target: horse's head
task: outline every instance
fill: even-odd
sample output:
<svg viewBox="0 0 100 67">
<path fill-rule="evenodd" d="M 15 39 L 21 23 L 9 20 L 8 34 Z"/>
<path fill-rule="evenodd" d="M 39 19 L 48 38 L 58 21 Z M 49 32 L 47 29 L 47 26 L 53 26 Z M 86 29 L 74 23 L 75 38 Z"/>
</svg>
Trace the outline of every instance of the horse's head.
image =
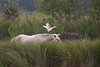
<svg viewBox="0 0 100 67">
<path fill-rule="evenodd" d="M 53 34 L 54 40 L 54 41 L 61 42 L 62 42 L 60 38 L 59 39 L 59 34 Z"/>
</svg>

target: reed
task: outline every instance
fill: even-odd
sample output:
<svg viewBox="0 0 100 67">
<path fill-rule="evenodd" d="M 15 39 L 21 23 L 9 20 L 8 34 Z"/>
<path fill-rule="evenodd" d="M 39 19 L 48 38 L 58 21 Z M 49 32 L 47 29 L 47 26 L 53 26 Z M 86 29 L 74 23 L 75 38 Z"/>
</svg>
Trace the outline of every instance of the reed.
<svg viewBox="0 0 100 67">
<path fill-rule="evenodd" d="M 99 67 L 100 65 L 100 50 L 99 52 L 100 46 L 100 39 L 95 40 L 91 40 L 87 39 L 85 42 L 81 41 L 74 40 L 72 41 L 66 41 L 60 44 L 59 43 L 51 42 L 46 43 L 48 42 L 46 42 L 38 44 L 25 44 L 21 45 L 23 44 L 18 44 L 7 42 L 1 42 L 0 45 L 0 67 Z"/>
</svg>

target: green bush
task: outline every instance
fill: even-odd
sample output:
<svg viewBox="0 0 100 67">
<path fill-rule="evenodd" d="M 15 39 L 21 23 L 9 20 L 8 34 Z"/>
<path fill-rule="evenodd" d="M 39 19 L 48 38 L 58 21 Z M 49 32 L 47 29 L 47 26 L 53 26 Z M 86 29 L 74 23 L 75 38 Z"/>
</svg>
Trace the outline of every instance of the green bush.
<svg viewBox="0 0 100 67">
<path fill-rule="evenodd" d="M 3 19 L 0 21 L 0 39 L 6 38 L 10 36 L 9 31 L 8 33 L 8 29 L 11 23 L 10 21 Z"/>
<path fill-rule="evenodd" d="M 48 21 L 48 16 L 43 15 L 39 13 L 36 14 L 37 15 L 40 15 L 36 17 L 34 16 L 33 15 L 36 15 L 35 14 L 31 13 L 33 14 L 31 15 L 27 14 L 29 13 L 24 13 L 24 16 L 22 13 L 22 17 L 20 16 L 14 23 L 12 22 L 10 26 L 8 31 L 9 31 L 11 37 L 16 36 L 20 34 L 28 34 L 29 35 L 41 33 L 47 33 L 46 29 L 42 27 L 44 26 L 42 25 L 45 25 Z M 44 18 L 44 16 L 45 16 L 45 17 Z"/>
<path fill-rule="evenodd" d="M 4 19 L 16 20 L 14 19 L 18 18 L 19 14 L 18 6 L 13 2 L 10 1 L 12 0 L 9 0 L 7 4 L 5 3 L 6 4 L 2 4 L 3 9 L 2 10 L 3 16 L 6 18 Z"/>
<path fill-rule="evenodd" d="M 9 28 L 9 32 L 11 37 L 14 36 L 21 34 L 26 34 L 30 35 L 40 33 L 45 33 L 46 30 L 43 28 L 43 24 L 45 24 L 40 21 L 33 19 L 31 20 L 27 19 L 24 21 L 23 22 L 20 18 L 19 20 L 14 23 L 15 24 L 12 23 Z"/>
<path fill-rule="evenodd" d="M 49 33 L 78 33 L 82 34 L 87 37 L 94 38 L 99 38 L 100 36 L 100 32 L 98 31 L 100 31 L 99 27 L 100 29 L 100 24 L 96 23 L 96 21 L 92 22 L 94 21 L 88 18 L 88 20 L 86 20 L 86 18 L 81 19 L 78 21 L 74 20 L 70 21 L 65 20 L 67 21 L 61 21 L 61 19 L 57 20 L 56 20 L 54 23 L 50 17 L 39 19 L 41 18 L 37 19 L 33 17 L 30 18 L 30 15 L 24 15 L 27 17 L 23 19 L 24 18 L 20 18 L 17 20 L 16 21 L 14 25 L 12 21 L 12 23 L 9 29 L 9 32 L 11 36 L 16 36 L 20 34 L 32 34 L 43 33 L 47 33 L 46 29 L 44 27 L 43 29 L 43 24 L 44 26 L 47 22 L 51 24 L 51 26 L 58 26 Z"/>
<path fill-rule="evenodd" d="M 100 24 L 97 24 L 94 20 L 94 22 L 90 20 L 83 20 L 79 21 L 67 22 L 66 22 L 63 24 L 64 28 L 64 32 L 73 32 L 71 33 L 75 32 L 73 33 L 79 33 L 85 35 L 83 36 L 87 36 L 91 38 L 99 38 L 100 36 L 100 31 L 99 27 L 100 29 Z"/>
</svg>

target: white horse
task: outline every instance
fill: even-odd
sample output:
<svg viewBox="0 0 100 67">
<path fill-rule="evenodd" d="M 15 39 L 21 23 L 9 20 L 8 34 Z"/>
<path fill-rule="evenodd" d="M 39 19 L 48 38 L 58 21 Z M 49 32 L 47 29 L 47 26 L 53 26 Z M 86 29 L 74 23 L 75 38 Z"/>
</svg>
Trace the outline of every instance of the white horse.
<svg viewBox="0 0 100 67">
<path fill-rule="evenodd" d="M 45 42 L 54 41 L 61 42 L 61 41 L 57 34 L 49 34 L 51 35 L 45 34 L 39 34 L 28 36 L 30 35 L 19 34 L 21 35 L 16 36 L 18 37 L 13 37 L 11 40 L 11 42 L 22 43 L 22 44 L 25 43 L 36 43 Z"/>
</svg>

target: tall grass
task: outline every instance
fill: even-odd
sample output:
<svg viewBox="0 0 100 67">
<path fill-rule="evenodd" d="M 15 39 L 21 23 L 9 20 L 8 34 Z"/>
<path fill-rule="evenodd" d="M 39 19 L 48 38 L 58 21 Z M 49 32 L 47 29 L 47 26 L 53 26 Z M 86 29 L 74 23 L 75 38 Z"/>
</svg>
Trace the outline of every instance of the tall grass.
<svg viewBox="0 0 100 67">
<path fill-rule="evenodd" d="M 11 23 L 10 21 L 3 19 L 1 19 L 0 22 L 0 39 L 6 38 L 10 36 L 9 32 L 8 31 L 9 27 Z"/>
<path fill-rule="evenodd" d="M 75 19 L 75 16 L 73 16 L 70 18 L 68 19 L 70 20 L 64 19 L 64 20 L 61 18 L 54 19 L 54 22 L 50 16 L 36 12 L 28 13 L 30 12 L 21 12 L 19 17 L 14 21 L 6 20 L 3 18 L 1 18 L 0 23 L 0 39 L 3 38 L 9 37 L 13 37 L 18 35 L 21 34 L 26 34 L 30 35 L 40 33 L 47 33 L 46 29 L 44 27 L 43 29 L 43 24 L 44 26 L 47 22 L 51 24 L 51 26 L 58 26 L 49 33 L 70 33 L 68 32 L 74 33 L 78 33 L 82 34 L 87 37 L 94 38 L 99 38 L 100 36 L 100 31 L 99 33 L 100 29 L 99 30 L 100 26 L 100 23 L 97 23 L 97 21 L 93 19 L 92 20 L 90 16 L 80 16 L 82 17 L 78 19 L 80 20 Z"/>
<path fill-rule="evenodd" d="M 43 24 L 44 26 L 47 22 L 51 24 L 51 26 L 57 26 L 56 28 L 51 31 L 51 33 L 67 33 L 69 32 L 74 33 L 72 32 L 76 33 L 79 33 L 91 38 L 99 38 L 100 36 L 100 32 L 98 31 L 100 31 L 99 27 L 100 29 L 100 25 L 98 22 L 97 24 L 95 20 L 94 22 L 91 18 L 87 17 L 88 18 L 84 17 L 80 18 L 82 19 L 76 20 L 72 18 L 69 20 L 65 19 L 67 20 L 57 19 L 56 18 L 54 22 L 53 22 L 50 16 L 49 16 L 39 13 L 34 12 L 34 13 L 31 14 L 31 15 L 28 13 L 24 13 L 24 14 L 22 13 L 20 17 L 14 22 L 13 21 L 9 28 L 9 30 L 8 30 L 11 37 L 16 36 L 20 34 L 34 34 L 41 33 L 45 33 L 47 32 L 45 28 L 43 28 Z"/>
<path fill-rule="evenodd" d="M 100 41 L 99 39 L 97 40 L 86 40 L 85 42 L 81 41 L 66 41 L 60 44 L 58 43 L 52 42 L 46 43 L 46 42 L 38 44 L 22 44 L 24 45 L 20 44 L 16 44 L 14 43 L 4 42 L 0 43 L 0 67 L 99 67 L 100 65 Z"/>
</svg>

